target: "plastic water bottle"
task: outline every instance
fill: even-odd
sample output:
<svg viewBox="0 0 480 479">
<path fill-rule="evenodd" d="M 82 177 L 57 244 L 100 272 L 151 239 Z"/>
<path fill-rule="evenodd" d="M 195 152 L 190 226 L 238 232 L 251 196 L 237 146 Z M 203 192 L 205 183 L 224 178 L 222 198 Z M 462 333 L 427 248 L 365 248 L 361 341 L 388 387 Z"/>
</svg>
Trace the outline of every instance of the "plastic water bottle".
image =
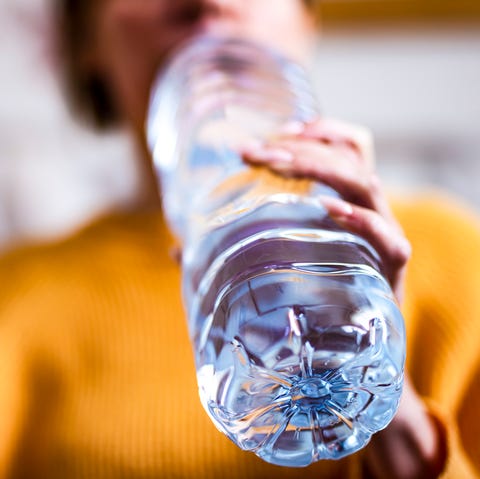
<svg viewBox="0 0 480 479">
<path fill-rule="evenodd" d="M 404 324 L 389 285 L 382 275 L 380 256 L 365 240 L 338 227 L 328 216 L 317 195 L 337 193 L 313 181 L 282 178 L 261 168 L 248 168 L 236 151 L 247 142 L 270 137 L 288 120 L 308 121 L 318 115 L 315 100 L 301 68 L 268 50 L 241 40 L 198 38 L 177 53 L 154 86 L 148 123 L 148 136 L 161 183 L 166 217 L 183 246 L 183 293 L 194 350 L 201 402 L 217 427 L 243 449 L 251 451 L 268 462 L 286 466 L 304 466 L 320 459 L 337 459 L 362 449 L 374 433 L 388 425 L 396 411 L 402 387 L 405 346 Z"/>
</svg>

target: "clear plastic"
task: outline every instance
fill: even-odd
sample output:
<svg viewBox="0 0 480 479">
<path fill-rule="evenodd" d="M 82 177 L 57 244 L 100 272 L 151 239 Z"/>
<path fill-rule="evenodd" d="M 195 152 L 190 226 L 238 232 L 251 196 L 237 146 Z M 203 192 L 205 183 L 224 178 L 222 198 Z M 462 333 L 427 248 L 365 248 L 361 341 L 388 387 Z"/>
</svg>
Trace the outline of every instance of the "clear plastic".
<svg viewBox="0 0 480 479">
<path fill-rule="evenodd" d="M 375 432 L 385 427 L 395 415 L 402 388 L 405 347 L 404 323 L 388 283 L 381 274 L 382 266 L 377 253 L 365 240 L 341 229 L 330 219 L 318 198 L 320 194 L 337 195 L 332 189 L 312 181 L 281 178 L 263 169 L 246 167 L 237 152 L 240 145 L 274 135 L 285 122 L 292 120 L 308 121 L 318 115 L 316 102 L 301 68 L 270 51 L 245 41 L 200 37 L 180 50 L 154 86 L 148 123 L 148 138 L 162 185 L 165 215 L 183 246 L 183 292 L 193 346 L 201 401 L 217 427 L 243 449 L 252 451 L 270 463 L 287 466 L 304 466 L 320 459 L 338 459 L 361 449 Z"/>
</svg>

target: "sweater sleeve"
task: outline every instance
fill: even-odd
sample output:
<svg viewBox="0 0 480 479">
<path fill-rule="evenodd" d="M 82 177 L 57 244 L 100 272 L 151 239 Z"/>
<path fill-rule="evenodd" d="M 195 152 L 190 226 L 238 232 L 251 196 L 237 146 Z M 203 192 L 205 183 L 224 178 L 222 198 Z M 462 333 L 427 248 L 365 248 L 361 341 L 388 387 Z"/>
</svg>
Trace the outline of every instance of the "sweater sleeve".
<svg viewBox="0 0 480 479">
<path fill-rule="evenodd" d="M 23 303 L 26 292 L 23 288 L 26 282 L 27 271 L 23 272 L 21 267 L 16 267 L 17 262 L 16 255 L 8 255 L 0 260 L 0 477 L 4 478 L 12 476 L 18 460 L 27 420 L 28 399 L 27 384 L 27 355 L 29 341 L 27 333 L 28 329 L 27 318 L 25 314 L 19 311 L 18 304 Z"/>
<path fill-rule="evenodd" d="M 25 377 L 23 369 L 24 363 L 21 342 L 3 328 L 0 331 L 0 477 L 10 477 L 18 451 L 25 423 L 26 399 L 24 381 Z"/>
<path fill-rule="evenodd" d="M 43 406 L 40 395 L 45 389 L 45 375 L 37 374 L 42 366 L 38 361 L 42 342 L 42 323 L 37 321 L 43 302 L 39 300 L 44 298 L 47 288 L 41 288 L 40 273 L 43 269 L 32 249 L 26 248 L 6 255 L 0 259 L 0 478 L 23 476 L 27 463 L 38 465 L 38 458 L 33 456 L 32 451 L 39 451 L 43 446 L 41 438 L 43 429 L 40 417 L 47 419 L 45 412 L 39 408 Z M 38 443 L 39 447 L 30 448 L 33 443 Z M 28 454 L 29 461 L 24 460 Z M 51 317 L 51 324 L 55 320 Z"/>
<path fill-rule="evenodd" d="M 444 434 L 446 457 L 443 478 L 448 479 L 480 477 L 480 461 L 472 443 L 478 444 L 478 435 L 469 434 L 464 423 L 479 424 L 480 415 L 471 404 L 480 404 L 480 387 L 471 384 L 478 372 L 479 356 L 478 340 L 480 334 L 480 225 L 477 216 L 465 207 L 448 198 L 433 195 L 414 198 L 411 202 L 398 205 L 396 212 L 412 245 L 413 252 L 407 275 L 405 305 L 404 309 L 407 329 L 407 367 L 417 390 L 425 400 L 428 410 Z"/>
</svg>

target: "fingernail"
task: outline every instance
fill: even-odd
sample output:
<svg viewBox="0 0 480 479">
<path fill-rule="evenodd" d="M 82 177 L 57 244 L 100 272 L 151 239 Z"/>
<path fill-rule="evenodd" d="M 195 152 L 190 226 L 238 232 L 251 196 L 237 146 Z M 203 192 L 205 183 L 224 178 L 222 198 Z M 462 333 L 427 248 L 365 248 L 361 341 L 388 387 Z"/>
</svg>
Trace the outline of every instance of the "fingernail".
<svg viewBox="0 0 480 479">
<path fill-rule="evenodd" d="M 294 155 L 289 151 L 285 149 L 276 147 L 278 148 L 260 148 L 244 151 L 245 155 L 252 159 L 257 160 L 275 163 L 291 163 L 294 159 Z"/>
<path fill-rule="evenodd" d="M 247 142 L 241 145 L 241 152 L 246 154 L 251 152 L 254 151 L 259 150 L 263 148 L 264 142 L 257 139 L 249 139 Z"/>
<path fill-rule="evenodd" d="M 289 122 L 288 122 L 281 127 L 280 129 L 280 133 L 286 135 L 298 135 L 304 132 L 305 130 L 305 125 L 303 122 L 294 120 Z"/>
<path fill-rule="evenodd" d="M 349 216 L 353 215 L 353 207 L 349 204 L 345 202 L 342 202 L 341 208 L 342 208 L 343 213 L 345 216 Z"/>
<path fill-rule="evenodd" d="M 339 198 L 331 197 L 325 197 L 321 199 L 323 204 L 327 209 L 330 216 L 334 217 L 337 219 L 342 219 L 342 218 L 346 219 L 354 213 L 352 205 L 345 201 Z"/>
</svg>

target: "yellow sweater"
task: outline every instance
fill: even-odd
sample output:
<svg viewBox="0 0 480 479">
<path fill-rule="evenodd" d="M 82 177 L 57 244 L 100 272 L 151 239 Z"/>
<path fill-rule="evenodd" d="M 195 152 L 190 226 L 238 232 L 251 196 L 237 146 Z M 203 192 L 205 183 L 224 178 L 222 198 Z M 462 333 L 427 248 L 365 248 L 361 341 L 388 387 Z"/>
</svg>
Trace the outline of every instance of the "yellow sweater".
<svg viewBox="0 0 480 479">
<path fill-rule="evenodd" d="M 120 214 L 103 218 L 66 240 L 53 244 L 12 252 L 0 261 L 0 477 L 10 478 L 202 478 L 359 478 L 361 452 L 342 461 L 319 462 L 305 469 L 287 469 L 266 464 L 251 453 L 242 452 L 212 426 L 198 399 L 193 359 L 179 292 L 180 271 L 168 253 L 171 243 L 161 216 L 154 214 Z M 424 198 L 410 203 L 397 204 L 395 209 L 414 248 L 407 281 L 404 310 L 408 333 L 408 365 L 416 386 L 448 429 L 449 447 L 445 478 L 466 479 L 480 476 L 480 345 L 480 230 L 473 217 L 444 200 Z"/>
</svg>

